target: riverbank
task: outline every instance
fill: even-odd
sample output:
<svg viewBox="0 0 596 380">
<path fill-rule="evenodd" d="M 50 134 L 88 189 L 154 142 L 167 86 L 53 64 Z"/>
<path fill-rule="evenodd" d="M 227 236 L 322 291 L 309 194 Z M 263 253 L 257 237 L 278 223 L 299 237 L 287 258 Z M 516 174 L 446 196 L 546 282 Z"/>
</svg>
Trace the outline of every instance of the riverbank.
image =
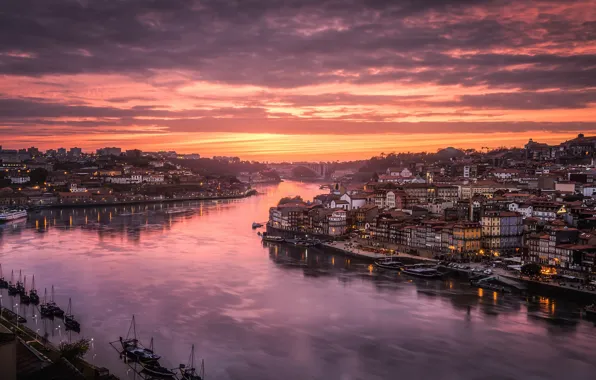
<svg viewBox="0 0 596 380">
<path fill-rule="evenodd" d="M 17 315 L 9 309 L 0 306 L 0 324 L 12 332 L 19 338 L 19 342 L 25 346 L 39 361 L 40 369 L 53 364 L 63 364 L 70 367 L 70 370 L 75 372 L 78 376 L 77 378 L 82 378 L 92 380 L 100 379 L 105 380 L 119 380 L 116 376 L 109 374 L 108 369 L 98 367 L 82 359 L 68 361 L 62 357 L 59 349 L 42 336 L 22 324 L 17 322 Z"/>
<path fill-rule="evenodd" d="M 260 194 L 254 189 L 246 193 L 241 195 L 208 197 L 184 197 L 178 198 L 156 199 L 149 199 L 128 201 L 116 202 L 88 203 L 72 203 L 52 204 L 35 206 L 34 209 L 64 208 L 81 208 L 92 207 L 115 206 L 147 204 L 152 204 L 171 203 L 183 201 L 209 201 L 220 200 L 241 199 Z"/>
</svg>

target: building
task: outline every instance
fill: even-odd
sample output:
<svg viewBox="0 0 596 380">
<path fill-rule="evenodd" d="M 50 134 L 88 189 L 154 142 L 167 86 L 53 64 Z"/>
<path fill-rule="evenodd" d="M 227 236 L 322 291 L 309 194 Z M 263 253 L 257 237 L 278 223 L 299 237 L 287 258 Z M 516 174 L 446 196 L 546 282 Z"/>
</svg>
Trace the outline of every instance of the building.
<svg viewBox="0 0 596 380">
<path fill-rule="evenodd" d="M 100 156 L 120 156 L 122 152 L 121 148 L 115 147 L 107 147 L 99 149 L 95 152 Z"/>
<path fill-rule="evenodd" d="M 480 223 L 472 222 L 466 222 L 462 223 L 458 223 L 453 226 L 452 233 L 453 236 L 452 241 L 452 249 L 453 253 L 469 253 L 477 254 L 481 249 L 482 227 Z"/>
<path fill-rule="evenodd" d="M 82 149 L 77 147 L 72 147 L 74 148 L 70 148 L 68 155 L 69 156 L 74 158 L 78 158 L 81 157 L 82 153 Z"/>
<path fill-rule="evenodd" d="M 328 229 L 326 234 L 330 236 L 337 236 L 344 235 L 347 231 L 347 212 L 344 210 L 333 210 L 333 212 L 328 216 Z"/>
<path fill-rule="evenodd" d="M 518 213 L 509 211 L 488 211 L 481 217 L 482 233 L 482 247 L 486 254 L 496 255 L 494 256 L 515 254 L 519 252 L 522 246 L 522 240 L 524 228 L 522 215 Z"/>
<path fill-rule="evenodd" d="M 9 181 L 10 180 L 12 184 L 16 184 L 18 185 L 22 184 L 26 184 L 30 182 L 30 177 L 28 176 L 13 176 L 9 177 Z"/>
<path fill-rule="evenodd" d="M 546 232 L 532 234 L 528 239 L 528 254 L 530 261 L 545 265 L 555 266 L 565 268 L 570 268 L 572 261 L 570 250 L 573 250 L 579 239 L 580 234 L 578 230 L 574 228 L 561 227 L 559 228 L 554 228 Z"/>
</svg>

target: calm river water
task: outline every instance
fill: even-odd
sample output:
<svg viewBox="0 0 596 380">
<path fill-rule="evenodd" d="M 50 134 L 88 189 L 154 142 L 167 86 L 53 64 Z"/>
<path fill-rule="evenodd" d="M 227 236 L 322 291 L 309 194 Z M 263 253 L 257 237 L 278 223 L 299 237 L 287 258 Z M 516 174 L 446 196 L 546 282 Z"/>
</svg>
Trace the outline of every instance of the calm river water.
<svg viewBox="0 0 596 380">
<path fill-rule="evenodd" d="M 89 361 L 107 367 L 123 379 L 132 377 L 108 343 L 127 333 L 132 314 L 136 315 L 138 335 L 146 344 L 153 336 L 156 350 L 164 357 L 163 364 L 173 367 L 188 360 L 191 344 L 195 343 L 197 356 L 205 359 L 207 379 L 337 380 L 374 379 L 594 379 L 596 375 L 596 326 L 578 317 L 576 305 L 542 297 L 524 298 L 475 289 L 455 281 L 413 281 L 403 276 L 378 273 L 367 263 L 312 248 L 307 249 L 263 244 L 250 225 L 254 221 L 265 222 L 270 207 L 283 196 L 300 194 L 307 199 L 321 192 L 316 185 L 287 182 L 258 188 L 265 194 L 241 200 L 89 209 L 54 209 L 31 215 L 26 222 L 0 226 L 0 261 L 6 278 L 21 268 L 29 283 L 33 274 L 41 296 L 45 287 L 56 286 L 56 301 L 66 309 L 69 296 L 82 326 L 81 335 L 94 339 Z M 20 313 L 28 317 L 28 326 L 48 333 L 54 342 L 71 338 L 58 321 L 50 322 L 34 318 L 38 312 L 32 307 L 18 306 Z M 564 326 L 552 324 L 540 317 L 555 314 L 572 321 Z M 183 206 L 195 209 L 192 215 L 168 214 L 164 209 Z M 17 303 L 2 290 L 2 302 L 6 306 Z"/>
</svg>

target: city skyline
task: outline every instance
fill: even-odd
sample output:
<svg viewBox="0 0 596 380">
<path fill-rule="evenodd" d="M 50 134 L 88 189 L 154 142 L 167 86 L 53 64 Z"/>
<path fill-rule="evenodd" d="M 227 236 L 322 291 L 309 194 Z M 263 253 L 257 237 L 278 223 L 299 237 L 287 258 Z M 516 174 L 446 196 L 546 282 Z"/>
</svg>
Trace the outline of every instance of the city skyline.
<svg viewBox="0 0 596 380">
<path fill-rule="evenodd" d="M 380 152 L 431 151 L 450 145 L 460 148 L 522 146 L 531 138 L 549 144 L 596 132 L 595 86 L 595 10 L 591 1 L 487 1 L 463 0 L 444 2 L 291 1 L 280 4 L 268 1 L 232 4 L 216 1 L 180 1 L 67 2 L 50 7 L 44 2 L 31 0 L 8 3 L 0 19 L 6 31 L 0 39 L 0 134 L 5 148 L 35 146 L 42 149 L 78 146 L 87 151 L 107 146 L 198 153 L 203 156 L 230 155 L 261 161 L 366 159 Z"/>
</svg>

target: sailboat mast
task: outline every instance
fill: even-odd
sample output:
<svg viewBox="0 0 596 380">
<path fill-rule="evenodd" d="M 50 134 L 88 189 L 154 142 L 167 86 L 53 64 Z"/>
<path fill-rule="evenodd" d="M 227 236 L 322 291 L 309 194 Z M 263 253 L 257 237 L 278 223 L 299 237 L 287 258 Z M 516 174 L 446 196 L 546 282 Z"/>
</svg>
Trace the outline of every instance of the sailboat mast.
<svg viewBox="0 0 596 380">
<path fill-rule="evenodd" d="M 30 289 L 34 290 L 35 288 L 35 278 L 33 274 L 32 283 L 32 288 Z"/>
<path fill-rule="evenodd" d="M 47 302 L 47 288 L 44 288 L 44 304 L 48 303 Z"/>
<path fill-rule="evenodd" d="M 11 284 L 14 284 L 14 270 L 12 270 L 11 273 Z"/>
<path fill-rule="evenodd" d="M 25 274 L 24 279 L 23 286 L 23 290 L 26 291 L 26 280 L 27 278 Z"/>
</svg>

